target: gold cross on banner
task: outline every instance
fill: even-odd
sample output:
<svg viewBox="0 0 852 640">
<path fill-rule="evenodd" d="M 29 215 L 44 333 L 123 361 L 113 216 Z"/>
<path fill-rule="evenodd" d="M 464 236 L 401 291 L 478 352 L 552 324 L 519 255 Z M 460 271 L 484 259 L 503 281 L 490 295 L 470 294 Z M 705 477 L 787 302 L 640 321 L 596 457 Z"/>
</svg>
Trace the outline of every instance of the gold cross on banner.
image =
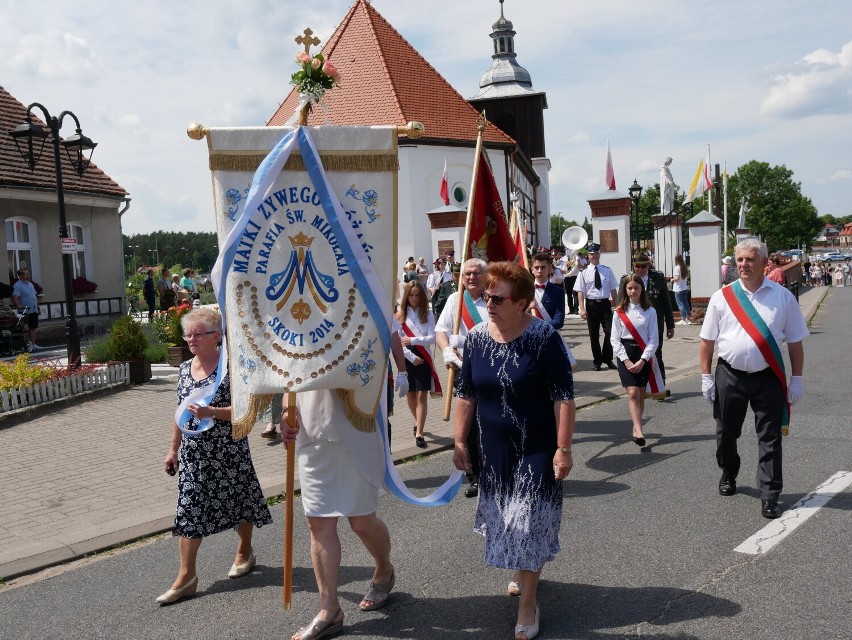
<svg viewBox="0 0 852 640">
<path fill-rule="evenodd" d="M 312 45 L 317 46 L 321 43 L 318 37 L 312 37 L 313 31 L 309 28 L 305 28 L 304 32 L 304 36 L 300 35 L 295 38 L 295 42 L 298 44 L 304 44 L 305 52 L 306 54 L 310 54 L 309 50 Z"/>
</svg>

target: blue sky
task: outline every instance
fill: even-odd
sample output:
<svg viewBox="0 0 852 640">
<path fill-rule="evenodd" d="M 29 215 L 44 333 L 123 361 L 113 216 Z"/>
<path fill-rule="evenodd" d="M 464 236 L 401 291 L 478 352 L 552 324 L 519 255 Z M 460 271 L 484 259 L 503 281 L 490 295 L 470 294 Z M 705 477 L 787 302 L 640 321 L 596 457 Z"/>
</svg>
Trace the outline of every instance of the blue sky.
<svg viewBox="0 0 852 640">
<path fill-rule="evenodd" d="M 821 214 L 849 215 L 852 207 L 852 5 L 847 1 L 748 0 L 707 3 L 613 0 L 580 3 L 537 0 L 505 0 L 505 16 L 515 24 L 518 62 L 530 71 L 535 89 L 547 92 L 549 107 L 545 114 L 547 156 L 551 159 L 551 210 L 580 221 L 588 212 L 587 200 L 603 192 L 606 140 L 610 140 L 618 188 L 656 183 L 663 158 L 671 155 L 674 180 L 685 189 L 709 143 L 713 163 L 727 161 L 729 173 L 751 159 L 789 166 Z M 93 160 L 131 193 L 132 204 L 123 221 L 125 233 L 171 230 L 214 230 L 205 144 L 187 139 L 185 127 L 196 120 L 208 126 L 261 126 L 288 92 L 296 35 L 309 25 L 324 42 L 352 4 L 347 0 L 308 3 L 289 0 L 189 0 L 114 4 L 103 0 L 44 0 L 34 3 L 0 0 L 0 84 L 24 103 L 40 101 L 53 113 L 69 108 L 79 116 L 85 133 L 100 143 Z M 491 25 L 499 15 L 499 1 L 376 0 L 372 3 L 464 97 L 472 97 L 491 62 Z"/>
</svg>

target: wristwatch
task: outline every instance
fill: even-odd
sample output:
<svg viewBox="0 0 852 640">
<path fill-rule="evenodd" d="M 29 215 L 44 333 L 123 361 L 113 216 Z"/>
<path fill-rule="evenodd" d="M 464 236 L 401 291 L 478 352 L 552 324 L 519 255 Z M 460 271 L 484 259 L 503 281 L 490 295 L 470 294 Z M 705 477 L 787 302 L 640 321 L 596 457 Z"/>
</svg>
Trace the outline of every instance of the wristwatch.
<svg viewBox="0 0 852 640">
<path fill-rule="evenodd" d="M 568 447 L 559 447 L 558 446 L 557 451 L 560 451 L 566 454 L 571 454 L 571 449 Z"/>
</svg>

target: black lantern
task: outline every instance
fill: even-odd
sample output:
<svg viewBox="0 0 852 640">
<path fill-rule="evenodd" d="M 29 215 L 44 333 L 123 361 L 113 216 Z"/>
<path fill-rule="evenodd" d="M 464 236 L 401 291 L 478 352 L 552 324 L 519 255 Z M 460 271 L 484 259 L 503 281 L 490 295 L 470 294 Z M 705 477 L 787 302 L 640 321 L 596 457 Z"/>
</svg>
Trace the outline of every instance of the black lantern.
<svg viewBox="0 0 852 640">
<path fill-rule="evenodd" d="M 69 237 L 65 211 L 64 189 L 62 175 L 60 145 L 65 147 L 70 163 L 78 175 L 82 176 L 90 164 L 92 152 L 97 145 L 89 138 L 83 135 L 78 118 L 71 111 L 63 111 L 58 118 L 51 116 L 45 107 L 38 103 L 33 103 L 27 107 L 25 122 L 9 132 L 26 164 L 33 172 L 40 158 L 49 133 L 52 137 L 54 152 L 54 162 L 59 213 L 59 230 L 60 242 Z M 81 362 L 80 347 L 72 285 L 72 254 L 63 253 L 62 257 L 66 308 L 67 315 L 66 328 L 68 363 L 70 368 L 78 368 Z M 61 140 L 59 133 L 65 116 L 71 117 L 76 125 L 76 133 L 65 140 Z M 49 128 L 49 132 L 40 125 L 32 121 L 31 112 L 36 108 L 41 111 Z"/>
<path fill-rule="evenodd" d="M 640 234 L 639 203 L 643 189 L 638 183 L 635 178 L 633 183 L 628 189 L 630 196 L 633 201 L 633 207 L 634 211 L 633 216 L 633 232 L 632 237 L 634 253 L 640 251 L 641 247 Z"/>
</svg>

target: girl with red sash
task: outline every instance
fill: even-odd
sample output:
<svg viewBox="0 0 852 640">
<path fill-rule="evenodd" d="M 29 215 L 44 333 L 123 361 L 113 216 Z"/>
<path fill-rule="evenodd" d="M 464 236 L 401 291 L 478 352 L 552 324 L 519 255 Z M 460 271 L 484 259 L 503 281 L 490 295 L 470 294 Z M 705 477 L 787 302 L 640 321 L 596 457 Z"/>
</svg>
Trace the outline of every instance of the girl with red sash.
<svg viewBox="0 0 852 640">
<path fill-rule="evenodd" d="M 652 371 L 652 360 L 660 339 L 658 331 L 656 313 L 647 295 L 642 278 L 634 273 L 623 280 L 619 297 L 621 301 L 616 308 L 612 323 L 611 342 L 614 355 L 617 359 L 620 379 L 627 392 L 629 403 L 629 410 L 633 426 L 632 440 L 640 447 L 646 446 L 642 426 L 642 418 L 644 410 L 645 389 Z"/>
<path fill-rule="evenodd" d="M 397 317 L 402 326 L 399 332 L 406 360 L 406 371 L 409 383 L 409 390 L 406 397 L 414 420 L 415 445 L 423 449 L 427 446 L 423 434 L 427 412 L 427 393 L 431 391 L 435 395 L 441 395 L 440 383 L 434 368 L 430 347 L 435 344 L 435 318 L 429 307 L 427 292 L 423 284 L 418 279 L 410 281 L 404 288 L 399 311 Z"/>
</svg>

